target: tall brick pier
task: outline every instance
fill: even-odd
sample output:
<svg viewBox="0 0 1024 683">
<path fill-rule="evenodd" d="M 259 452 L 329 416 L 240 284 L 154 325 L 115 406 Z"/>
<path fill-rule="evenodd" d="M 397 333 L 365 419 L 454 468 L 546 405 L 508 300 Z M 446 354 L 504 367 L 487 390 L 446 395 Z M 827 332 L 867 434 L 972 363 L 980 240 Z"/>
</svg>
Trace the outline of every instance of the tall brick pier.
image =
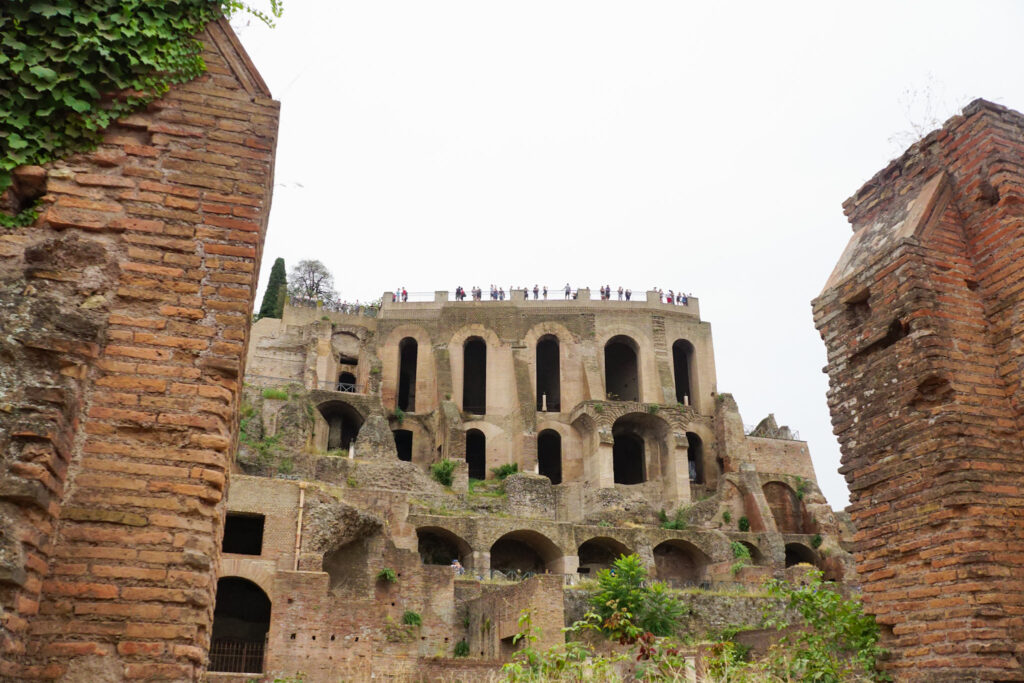
<svg viewBox="0 0 1024 683">
<path fill-rule="evenodd" d="M 226 479 L 234 450 L 240 384 L 261 248 L 269 212 L 279 108 L 224 20 L 211 24 L 201 36 L 208 74 L 172 90 L 146 110 L 111 126 L 98 150 L 47 165 L 20 169 L 8 203 L 24 203 L 41 196 L 44 208 L 36 225 L 0 234 L 0 664 L 1 680 L 117 681 L 139 679 L 197 680 L 204 668 L 212 618 Z"/>
<path fill-rule="evenodd" d="M 851 489 L 850 511 L 857 530 L 855 555 L 867 605 L 888 631 L 886 644 L 894 651 L 887 668 L 900 681 L 1024 681 L 1024 255 L 1024 115 L 979 99 L 880 172 L 843 205 L 855 233 L 823 292 L 813 303 L 816 324 L 827 346 L 832 421 L 842 449 L 842 468 Z"/>
</svg>

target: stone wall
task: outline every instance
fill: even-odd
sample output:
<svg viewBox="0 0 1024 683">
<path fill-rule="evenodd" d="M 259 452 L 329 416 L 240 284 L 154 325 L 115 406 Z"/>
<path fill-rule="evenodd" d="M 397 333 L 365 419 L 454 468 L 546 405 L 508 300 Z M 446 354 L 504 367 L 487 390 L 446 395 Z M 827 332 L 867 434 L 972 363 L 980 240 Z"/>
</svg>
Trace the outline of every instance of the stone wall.
<svg viewBox="0 0 1024 683">
<path fill-rule="evenodd" d="M 814 302 L 815 321 L 828 349 L 829 402 L 851 496 L 849 511 L 856 527 L 855 552 L 867 606 L 887 629 L 894 656 L 886 666 L 901 681 L 1024 680 L 1024 533 L 1019 512 L 1024 508 L 1022 329 L 1024 262 L 1018 255 L 1024 246 L 1024 116 L 979 99 L 884 169 L 843 205 L 855 232 L 822 294 Z"/>
<path fill-rule="evenodd" d="M 201 35 L 208 74 L 171 90 L 146 110 L 111 125 L 98 149 L 41 167 L 20 168 L 13 191 L 25 199 L 41 196 L 43 209 L 37 224 L 0 235 L 0 452 L 0 679 L 17 680 L 110 681 L 132 679 L 196 680 L 204 668 L 211 624 L 226 480 L 234 452 L 239 391 L 262 244 L 270 203 L 279 109 L 225 21 L 217 21 Z"/>
</svg>

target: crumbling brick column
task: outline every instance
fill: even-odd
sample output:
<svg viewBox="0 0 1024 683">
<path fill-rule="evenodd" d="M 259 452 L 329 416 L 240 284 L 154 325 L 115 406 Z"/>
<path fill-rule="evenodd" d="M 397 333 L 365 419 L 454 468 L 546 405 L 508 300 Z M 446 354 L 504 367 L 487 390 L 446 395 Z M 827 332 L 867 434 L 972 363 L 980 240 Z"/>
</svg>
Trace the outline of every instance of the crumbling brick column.
<svg viewBox="0 0 1024 683">
<path fill-rule="evenodd" d="M 145 679 L 196 680 L 204 670 L 214 604 L 226 482 L 234 452 L 241 377 L 262 245 L 269 212 L 279 108 L 224 20 L 211 24 L 201 36 L 208 74 L 172 89 L 158 103 L 111 126 L 98 149 L 38 168 L 21 169 L 15 189 L 29 198 L 42 195 L 43 209 L 35 226 L 0 234 L 0 616 L 0 679 L 90 681 Z"/>
<path fill-rule="evenodd" d="M 894 653 L 887 666 L 899 681 L 1024 680 L 1024 452 L 1024 372 L 1024 316 L 1024 154 L 1024 116 L 979 99 L 882 171 L 844 205 L 855 234 L 821 295 L 814 302 L 815 321 L 828 349 L 832 421 L 842 449 L 842 469 L 851 488 L 850 514 L 857 528 L 855 555 L 867 605 L 889 632 L 885 643 Z"/>
</svg>

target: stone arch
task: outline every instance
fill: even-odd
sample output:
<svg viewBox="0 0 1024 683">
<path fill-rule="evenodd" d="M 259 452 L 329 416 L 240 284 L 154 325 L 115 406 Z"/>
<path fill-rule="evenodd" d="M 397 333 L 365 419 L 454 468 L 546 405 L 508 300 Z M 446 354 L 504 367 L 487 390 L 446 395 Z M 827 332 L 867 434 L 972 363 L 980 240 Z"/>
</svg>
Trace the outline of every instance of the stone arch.
<svg viewBox="0 0 1024 683">
<path fill-rule="evenodd" d="M 405 412 L 415 413 L 416 409 L 416 382 L 418 351 L 419 343 L 414 337 L 404 337 L 399 343 L 398 349 L 399 355 L 398 367 L 397 408 Z"/>
<path fill-rule="evenodd" d="M 535 385 L 536 407 L 538 411 L 551 412 L 561 412 L 561 367 L 560 352 L 561 345 L 556 335 L 547 334 L 541 337 L 534 348 L 535 360 Z"/>
<path fill-rule="evenodd" d="M 641 359 L 640 346 L 632 337 L 625 335 L 615 335 L 605 342 L 603 349 L 603 361 L 606 398 L 610 400 L 631 401 L 639 402 L 642 396 L 640 379 L 641 375 Z"/>
<path fill-rule="evenodd" d="M 671 539 L 658 544 L 653 550 L 656 573 L 658 578 L 676 587 L 698 585 L 705 581 L 707 567 L 710 562 L 710 557 L 694 544 L 680 539 Z"/>
<path fill-rule="evenodd" d="M 694 361 L 695 357 L 695 348 L 691 341 L 682 338 L 676 340 L 672 346 L 673 368 L 673 376 L 675 387 L 675 396 L 678 403 L 690 406 L 694 405 L 694 390 L 696 386 L 695 373 L 696 366 Z"/>
<path fill-rule="evenodd" d="M 506 533 L 494 542 L 490 548 L 491 568 L 505 572 L 512 571 L 523 573 L 531 573 L 559 572 L 564 554 L 561 548 L 545 535 L 533 530 L 520 529 Z"/>
<path fill-rule="evenodd" d="M 271 622 L 272 603 L 266 592 L 257 584 L 245 578 L 234 576 L 225 576 L 218 579 L 211 636 L 209 670 L 221 672 L 250 673 L 263 673 L 264 649 Z"/>
<path fill-rule="evenodd" d="M 759 566 L 764 565 L 766 562 L 764 555 L 756 545 L 747 541 L 738 541 L 747 549 L 751 556 L 751 561 L 754 565 Z"/>
<path fill-rule="evenodd" d="M 579 561 L 579 573 L 593 576 L 598 570 L 610 568 L 613 562 L 623 555 L 629 555 L 634 552 L 620 541 L 609 537 L 593 537 L 580 544 L 577 550 Z"/>
<path fill-rule="evenodd" d="M 402 409 L 407 412 L 426 413 L 436 408 L 436 375 L 433 358 L 431 337 L 423 327 L 413 324 L 402 324 L 391 330 L 384 341 L 378 348 L 378 356 L 381 361 L 381 400 L 387 410 L 400 406 L 399 402 L 401 385 L 401 375 L 404 369 L 409 379 L 408 392 L 414 395 L 414 410 Z M 403 368 L 401 343 L 407 339 L 416 342 L 416 358 L 414 367 Z"/>
<path fill-rule="evenodd" d="M 685 435 L 687 440 L 687 445 L 689 476 L 691 483 L 700 484 L 704 484 L 706 480 L 705 476 L 704 449 L 703 440 L 694 432 L 687 431 Z"/>
<path fill-rule="evenodd" d="M 485 369 L 487 378 L 491 380 L 485 383 L 484 409 L 494 413 L 499 404 L 498 383 L 492 380 L 505 370 L 504 365 L 505 348 L 494 331 L 476 322 L 462 327 L 451 336 L 448 345 L 452 382 L 452 394 L 461 409 L 465 412 L 471 412 L 465 404 L 465 342 L 476 336 L 484 342 L 486 349 Z"/>
<path fill-rule="evenodd" d="M 325 426 L 323 444 L 318 444 L 323 450 L 348 449 L 350 445 L 354 443 L 365 420 L 360 411 L 346 401 L 335 399 L 320 403 L 317 407 L 318 414 L 322 417 Z"/>
<path fill-rule="evenodd" d="M 538 433 L 548 430 L 558 433 L 561 439 L 561 450 L 562 482 L 576 481 L 583 476 L 583 440 L 588 437 L 589 433 L 580 431 L 575 425 L 570 425 L 552 420 L 538 421 L 536 428 Z"/>
<path fill-rule="evenodd" d="M 562 450 L 562 439 L 558 430 L 546 429 L 538 433 L 537 440 L 538 474 L 546 476 L 551 480 L 552 485 L 562 484 L 563 461 Z"/>
<path fill-rule="evenodd" d="M 468 469 L 468 476 L 472 479 L 486 479 L 487 471 L 487 440 L 484 432 L 479 429 L 473 428 L 465 430 L 465 457 Z"/>
<path fill-rule="evenodd" d="M 791 567 L 797 564 L 805 563 L 816 566 L 818 561 L 817 553 L 809 547 L 801 543 L 794 542 L 785 544 L 785 567 Z"/>
<path fill-rule="evenodd" d="M 786 483 L 778 480 L 766 482 L 762 487 L 765 498 L 772 513 L 778 532 L 785 534 L 808 534 L 817 532 L 816 526 L 807 511 L 803 502 L 793 489 Z"/>
<path fill-rule="evenodd" d="M 451 561 L 457 558 L 464 567 L 471 567 L 472 561 L 472 548 L 466 540 L 457 534 L 442 527 L 430 526 L 416 528 L 418 550 L 422 564 L 441 565 L 450 565 Z"/>
<path fill-rule="evenodd" d="M 487 345 L 483 338 L 477 336 L 473 336 L 466 339 L 463 344 L 463 377 L 462 410 L 468 413 L 483 415 L 487 413 Z"/>
<path fill-rule="evenodd" d="M 611 432 L 613 441 L 612 464 L 614 482 L 618 484 L 637 484 L 660 477 L 666 470 L 665 466 L 669 457 L 669 450 L 667 439 L 670 429 L 668 424 L 664 419 L 648 413 L 633 412 L 622 415 L 612 425 Z"/>
<path fill-rule="evenodd" d="M 356 375 L 348 371 L 339 372 L 337 383 L 337 390 L 342 392 L 351 393 L 355 393 L 356 389 Z"/>
</svg>

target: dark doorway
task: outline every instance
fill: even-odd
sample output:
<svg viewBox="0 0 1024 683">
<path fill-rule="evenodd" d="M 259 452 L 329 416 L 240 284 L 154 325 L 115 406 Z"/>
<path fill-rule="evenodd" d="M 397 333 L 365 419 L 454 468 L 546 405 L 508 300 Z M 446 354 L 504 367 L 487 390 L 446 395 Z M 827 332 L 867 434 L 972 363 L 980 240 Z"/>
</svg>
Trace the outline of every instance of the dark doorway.
<svg viewBox="0 0 1024 683">
<path fill-rule="evenodd" d="M 537 410 L 541 411 L 545 409 L 549 412 L 560 412 L 560 374 L 559 343 L 557 337 L 550 335 L 545 335 L 538 341 L 536 351 L 536 390 Z"/>
<path fill-rule="evenodd" d="M 628 337 L 622 336 L 617 336 L 609 340 L 605 347 L 605 377 L 607 398 L 610 400 L 639 401 L 638 360 L 636 343 Z"/>
<path fill-rule="evenodd" d="M 468 478 L 482 480 L 486 478 L 486 440 L 482 431 L 475 429 L 471 429 L 466 432 L 466 460 L 468 468 Z"/>
<path fill-rule="evenodd" d="M 539 433 L 537 440 L 538 471 L 540 475 L 548 477 L 553 485 L 561 484 L 562 478 L 561 449 L 561 437 L 559 433 L 549 429 Z"/>
<path fill-rule="evenodd" d="M 816 565 L 816 557 L 814 551 L 804 545 L 797 543 L 790 543 L 785 546 L 785 565 L 787 568 L 797 564 L 804 563 L 812 565 Z"/>
<path fill-rule="evenodd" d="M 418 347 L 417 340 L 408 337 L 401 340 L 399 348 L 398 408 L 406 412 L 415 412 L 416 371 Z"/>
<path fill-rule="evenodd" d="M 486 385 L 487 351 L 485 342 L 480 337 L 470 337 L 464 345 L 463 400 L 463 410 L 469 414 L 486 414 Z"/>
<path fill-rule="evenodd" d="M 688 445 L 688 456 L 689 478 L 692 483 L 701 484 L 705 483 L 703 459 L 703 446 L 702 441 L 698 435 L 688 431 L 686 434 Z"/>
<path fill-rule="evenodd" d="M 630 554 L 630 550 L 621 543 L 611 538 L 602 537 L 588 540 L 579 546 L 577 554 L 579 562 L 578 573 L 592 575 L 603 569 L 609 569 L 619 557 Z"/>
<path fill-rule="evenodd" d="M 665 541 L 654 548 L 654 555 L 657 577 L 675 587 L 682 587 L 698 585 L 704 580 L 706 568 L 710 558 L 695 546 L 686 541 Z"/>
<path fill-rule="evenodd" d="M 341 401 L 330 401 L 319 406 L 319 411 L 328 424 L 327 450 L 347 449 L 356 439 L 363 422 L 362 418 L 353 407 Z"/>
<path fill-rule="evenodd" d="M 400 429 L 392 431 L 396 446 L 398 459 L 407 462 L 412 462 L 413 446 L 413 432 L 409 430 Z"/>
<path fill-rule="evenodd" d="M 337 390 L 342 392 L 355 393 L 356 391 L 356 379 L 353 373 L 349 372 L 343 372 L 339 374 Z"/>
<path fill-rule="evenodd" d="M 265 517 L 257 514 L 233 513 L 229 512 L 226 517 L 224 533 L 221 552 L 261 556 Z"/>
<path fill-rule="evenodd" d="M 614 483 L 630 485 L 643 483 L 645 481 L 644 466 L 645 462 L 644 441 L 642 437 L 634 434 L 625 433 L 618 435 L 613 435 L 613 463 Z"/>
<path fill-rule="evenodd" d="M 260 587 L 248 580 L 236 577 L 225 577 L 218 580 L 210 650 L 210 671 L 242 673 L 262 673 L 265 643 L 270 624 L 271 602 Z"/>
<path fill-rule="evenodd" d="M 692 380 L 692 372 L 694 349 L 693 345 L 687 340 L 679 340 L 674 343 L 672 348 L 676 397 L 678 404 L 693 405 Z"/>
<path fill-rule="evenodd" d="M 521 530 L 508 533 L 496 541 L 490 548 L 491 568 L 504 572 L 531 573 L 543 573 L 553 566 L 562 553 L 556 545 L 544 535 L 533 531 Z"/>
<path fill-rule="evenodd" d="M 425 527 L 417 529 L 418 551 L 423 564 L 438 565 L 450 565 L 453 559 L 458 559 L 464 567 L 469 566 L 472 552 L 467 542 L 452 532 L 438 527 Z"/>
</svg>

